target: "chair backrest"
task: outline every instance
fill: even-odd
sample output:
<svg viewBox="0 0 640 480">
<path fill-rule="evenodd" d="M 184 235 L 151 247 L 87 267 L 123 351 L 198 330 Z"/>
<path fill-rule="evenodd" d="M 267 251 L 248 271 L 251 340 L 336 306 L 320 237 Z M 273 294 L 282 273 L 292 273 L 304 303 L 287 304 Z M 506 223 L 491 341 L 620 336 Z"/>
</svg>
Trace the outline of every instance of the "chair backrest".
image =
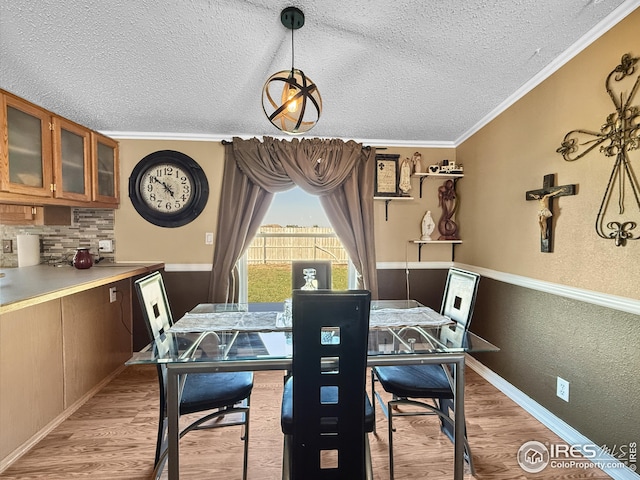
<svg viewBox="0 0 640 480">
<path fill-rule="evenodd" d="M 442 305 L 440 313 L 450 318 L 456 322 L 455 326 L 441 328 L 441 341 L 445 341 L 447 344 L 460 345 L 465 334 L 469 328 L 474 309 L 480 276 L 478 274 L 458 269 L 453 268 L 448 271 Z"/>
<path fill-rule="evenodd" d="M 172 315 L 162 277 L 160 272 L 155 272 L 147 276 L 137 280 L 134 283 L 141 307 L 143 315 L 150 339 L 159 356 L 164 356 L 170 351 L 176 348 L 175 343 L 165 334 L 173 323 Z M 166 384 L 166 368 L 163 364 L 158 364 L 158 371 L 161 395 L 161 399 L 164 399 L 164 388 Z"/>
<path fill-rule="evenodd" d="M 310 291 L 294 290 L 292 296 L 293 327 L 293 415 L 292 478 L 305 478 L 322 479 L 345 478 L 354 479 L 363 478 L 365 470 L 365 431 L 364 426 L 367 347 L 371 293 L 363 290 L 339 291 L 324 290 Z"/>
<path fill-rule="evenodd" d="M 173 324 L 173 320 L 161 273 L 155 272 L 151 274 L 135 281 L 135 286 L 141 306 L 143 314 L 150 338 L 153 341 L 165 332 Z"/>
<path fill-rule="evenodd" d="M 292 289 L 299 289 L 305 284 L 304 269 L 310 268 L 314 268 L 316 271 L 317 289 L 332 289 L 332 264 L 330 260 L 305 260 L 303 261 L 292 261 Z"/>
</svg>

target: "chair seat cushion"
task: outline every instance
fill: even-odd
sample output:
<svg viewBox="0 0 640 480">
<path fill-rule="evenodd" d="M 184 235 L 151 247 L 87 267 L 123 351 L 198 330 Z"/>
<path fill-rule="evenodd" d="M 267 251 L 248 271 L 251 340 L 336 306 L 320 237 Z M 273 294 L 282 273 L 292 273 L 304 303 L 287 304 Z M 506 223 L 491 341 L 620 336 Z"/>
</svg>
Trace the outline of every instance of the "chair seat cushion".
<svg viewBox="0 0 640 480">
<path fill-rule="evenodd" d="M 284 386 L 281 413 L 281 422 L 282 432 L 286 435 L 293 435 L 293 377 L 289 377 Z M 364 428 L 365 432 L 372 432 L 374 425 L 374 414 L 373 407 L 367 394 L 363 392 L 365 404 L 365 421 Z M 334 394 L 323 394 L 321 401 L 331 403 L 333 399 L 335 402 Z"/>
<path fill-rule="evenodd" d="M 424 364 L 422 365 L 410 365 L 394 366 L 374 367 L 374 372 L 381 384 L 384 390 L 399 397 L 453 399 L 454 397 L 449 380 L 442 365 L 438 364 Z"/>
<path fill-rule="evenodd" d="M 232 405 L 245 399 L 250 395 L 253 385 L 253 372 L 221 372 L 219 373 L 202 373 L 188 374 L 185 381 L 180 404 L 180 414 L 189 414 Z"/>
</svg>

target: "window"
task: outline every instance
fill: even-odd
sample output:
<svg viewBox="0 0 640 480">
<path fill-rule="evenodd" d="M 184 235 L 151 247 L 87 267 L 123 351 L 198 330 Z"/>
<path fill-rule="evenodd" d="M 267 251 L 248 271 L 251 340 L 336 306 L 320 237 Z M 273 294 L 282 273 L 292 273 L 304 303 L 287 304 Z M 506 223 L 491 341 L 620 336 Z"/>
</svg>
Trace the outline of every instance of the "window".
<svg viewBox="0 0 640 480">
<path fill-rule="evenodd" d="M 240 300 L 251 302 L 279 302 L 291 297 L 291 260 L 332 260 L 332 289 L 347 289 L 349 272 L 353 268 L 345 251 L 331 227 L 318 198 L 297 187 L 288 191 L 276 194 L 274 199 L 259 231 L 248 250 L 239 262 L 240 280 Z"/>
</svg>

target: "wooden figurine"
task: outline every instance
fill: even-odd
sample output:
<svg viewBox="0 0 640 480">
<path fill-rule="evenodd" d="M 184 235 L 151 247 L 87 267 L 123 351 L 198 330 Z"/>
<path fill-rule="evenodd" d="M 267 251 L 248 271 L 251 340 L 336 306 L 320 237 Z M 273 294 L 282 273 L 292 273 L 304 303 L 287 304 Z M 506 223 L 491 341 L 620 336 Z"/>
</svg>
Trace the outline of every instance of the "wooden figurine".
<svg viewBox="0 0 640 480">
<path fill-rule="evenodd" d="M 438 228 L 440 235 L 439 240 L 459 240 L 458 227 L 453 218 L 456 212 L 457 206 L 457 201 L 455 189 L 455 182 L 448 178 L 438 190 L 439 205 L 442 209 L 442 214 L 438 223 Z"/>
</svg>

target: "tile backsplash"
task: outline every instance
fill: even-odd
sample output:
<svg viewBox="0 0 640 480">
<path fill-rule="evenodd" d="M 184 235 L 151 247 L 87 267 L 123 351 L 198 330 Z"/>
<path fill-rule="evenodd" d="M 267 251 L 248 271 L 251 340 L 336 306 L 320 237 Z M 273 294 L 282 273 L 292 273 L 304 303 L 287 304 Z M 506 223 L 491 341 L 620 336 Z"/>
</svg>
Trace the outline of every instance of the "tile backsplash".
<svg viewBox="0 0 640 480">
<path fill-rule="evenodd" d="M 7 239 L 12 240 L 13 252 L 9 253 L 0 252 L 0 267 L 18 267 L 17 246 L 17 234 L 31 234 L 40 236 L 41 252 L 40 256 L 41 262 L 53 264 L 61 262 L 70 262 L 77 248 L 84 247 L 89 248 L 95 259 L 103 256 L 104 261 L 115 261 L 114 220 L 114 210 L 108 209 L 96 209 L 74 208 L 72 212 L 72 226 L 26 226 L 0 225 L 0 236 L 3 240 Z M 98 247 L 99 240 L 111 240 L 114 252 L 99 252 Z"/>
</svg>

